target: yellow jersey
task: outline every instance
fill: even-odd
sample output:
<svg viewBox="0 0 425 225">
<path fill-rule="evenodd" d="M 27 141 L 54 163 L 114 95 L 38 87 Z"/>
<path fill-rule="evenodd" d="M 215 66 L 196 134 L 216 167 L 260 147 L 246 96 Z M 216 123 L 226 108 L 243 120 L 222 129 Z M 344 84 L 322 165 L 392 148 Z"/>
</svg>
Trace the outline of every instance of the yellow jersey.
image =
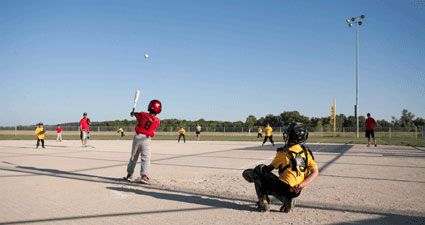
<svg viewBox="0 0 425 225">
<path fill-rule="evenodd" d="M 121 127 L 119 130 L 122 134 L 123 130 Z"/>
<path fill-rule="evenodd" d="M 272 134 L 272 128 L 270 126 L 266 126 L 268 127 L 265 127 L 264 131 L 265 129 L 265 135 L 267 136 L 271 136 Z"/>
<path fill-rule="evenodd" d="M 262 129 L 260 128 L 258 128 L 258 132 L 259 134 L 262 133 Z"/>
<path fill-rule="evenodd" d="M 36 128 L 35 133 L 36 134 L 38 139 L 44 139 L 44 128 L 38 128 L 40 127 Z"/>
<path fill-rule="evenodd" d="M 307 172 L 318 168 L 312 156 L 309 151 L 305 151 L 308 155 L 308 160 L 307 164 L 308 170 L 301 171 L 299 166 L 297 166 L 297 171 L 293 171 L 291 167 L 289 167 L 283 171 L 279 171 L 279 179 L 292 187 L 301 183 L 309 173 Z M 271 164 L 275 169 L 283 169 L 291 163 L 291 158 L 289 154 L 293 154 L 293 157 L 296 157 L 296 155 L 287 151 L 278 151 L 274 159 Z M 289 150 L 298 153 L 303 151 L 303 148 L 298 144 L 289 148 Z M 306 158 L 305 153 L 302 153 L 301 156 L 304 160 Z"/>
<path fill-rule="evenodd" d="M 185 134 L 185 129 L 183 128 L 180 129 L 176 132 L 183 134 Z"/>
</svg>

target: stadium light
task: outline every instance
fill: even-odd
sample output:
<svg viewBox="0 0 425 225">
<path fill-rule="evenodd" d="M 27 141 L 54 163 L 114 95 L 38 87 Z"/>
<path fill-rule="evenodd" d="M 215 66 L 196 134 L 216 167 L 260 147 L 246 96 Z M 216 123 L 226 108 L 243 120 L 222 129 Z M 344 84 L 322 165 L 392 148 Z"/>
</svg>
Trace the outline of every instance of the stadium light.
<svg viewBox="0 0 425 225">
<path fill-rule="evenodd" d="M 362 15 L 361 16 L 345 20 L 347 22 L 349 27 L 352 27 L 355 23 L 356 27 L 356 103 L 354 109 L 355 107 L 356 127 L 356 138 L 359 138 L 359 123 L 358 116 L 359 96 L 359 71 L 359 67 L 358 63 L 359 59 L 358 48 L 358 27 L 362 25 L 364 23 L 363 22 L 359 20 L 363 20 L 365 17 L 366 16 Z"/>
</svg>

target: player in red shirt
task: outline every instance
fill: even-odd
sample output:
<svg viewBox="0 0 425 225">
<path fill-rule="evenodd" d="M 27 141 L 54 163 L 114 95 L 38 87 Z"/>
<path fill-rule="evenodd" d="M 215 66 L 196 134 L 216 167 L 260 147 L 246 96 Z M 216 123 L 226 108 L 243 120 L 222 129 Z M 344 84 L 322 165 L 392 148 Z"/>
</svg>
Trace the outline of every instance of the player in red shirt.
<svg viewBox="0 0 425 225">
<path fill-rule="evenodd" d="M 57 124 L 57 137 L 56 141 L 57 141 L 61 142 L 62 140 L 62 129 L 59 124 L 58 126 Z"/>
<path fill-rule="evenodd" d="M 87 113 L 85 112 L 83 113 L 83 117 L 80 121 L 80 138 L 82 142 L 82 147 L 87 147 L 87 139 L 89 139 L 89 127 L 90 123 L 91 123 L 89 118 L 87 117 Z"/>
<path fill-rule="evenodd" d="M 377 147 L 376 140 L 374 134 L 374 127 L 376 123 L 376 121 L 370 115 L 370 113 L 367 113 L 366 126 L 366 136 L 368 139 L 368 143 L 367 147 L 370 147 L 370 136 L 372 136 L 374 142 L 374 146 Z"/>
<path fill-rule="evenodd" d="M 136 134 L 133 139 L 131 156 L 128 164 L 127 171 L 127 176 L 123 178 L 126 180 L 130 180 L 134 171 L 134 169 L 137 163 L 139 155 L 141 156 L 141 165 L 140 178 L 137 178 L 136 181 L 145 184 L 149 184 L 149 180 L 148 173 L 150 165 L 150 161 L 151 151 L 150 147 L 151 143 L 151 138 L 154 137 L 154 132 L 160 124 L 160 120 L 155 116 L 161 112 L 162 108 L 161 102 L 157 100 L 152 100 L 148 106 L 148 113 L 143 112 L 137 113 L 133 112 L 129 114 L 136 117 L 138 123 L 135 128 Z"/>
</svg>

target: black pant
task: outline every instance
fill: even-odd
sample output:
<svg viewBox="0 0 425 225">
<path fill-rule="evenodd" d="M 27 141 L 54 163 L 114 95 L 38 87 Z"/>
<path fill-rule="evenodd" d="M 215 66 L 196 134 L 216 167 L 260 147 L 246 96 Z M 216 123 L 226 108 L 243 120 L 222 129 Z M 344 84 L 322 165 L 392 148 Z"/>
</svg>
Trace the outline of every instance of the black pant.
<svg viewBox="0 0 425 225">
<path fill-rule="evenodd" d="M 269 136 L 265 136 L 263 143 L 263 144 L 266 143 L 267 139 L 269 139 L 272 144 L 274 145 L 273 136 L 273 135 Z"/>
<path fill-rule="evenodd" d="M 43 149 L 45 147 L 44 144 L 44 139 L 38 139 L 37 137 L 37 145 L 36 145 L 38 149 L 40 142 L 41 141 Z"/>
<path fill-rule="evenodd" d="M 123 131 L 122 133 L 121 131 L 121 137 L 125 136 Z"/>
<path fill-rule="evenodd" d="M 184 140 L 184 144 L 185 142 L 185 134 L 181 133 L 180 134 L 178 140 L 179 143 L 182 136 Z"/>
<path fill-rule="evenodd" d="M 260 133 L 258 133 L 257 138 L 262 137 L 262 134 Z"/>
<path fill-rule="evenodd" d="M 258 165 L 254 170 L 253 174 L 253 178 L 257 195 L 260 201 L 262 201 L 264 195 L 273 195 L 278 199 L 282 201 L 282 196 L 290 200 L 299 196 L 301 192 L 297 193 L 290 191 L 291 186 L 282 181 L 275 175 L 270 171 L 268 169 L 266 165 Z"/>
</svg>

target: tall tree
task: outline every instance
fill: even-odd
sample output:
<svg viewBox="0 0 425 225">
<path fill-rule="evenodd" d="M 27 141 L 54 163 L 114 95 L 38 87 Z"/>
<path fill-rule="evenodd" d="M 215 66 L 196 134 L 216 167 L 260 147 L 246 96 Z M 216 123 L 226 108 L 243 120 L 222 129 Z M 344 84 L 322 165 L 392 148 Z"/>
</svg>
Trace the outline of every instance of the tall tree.
<svg viewBox="0 0 425 225">
<path fill-rule="evenodd" d="M 410 112 L 406 109 L 403 109 L 402 112 L 402 116 L 400 118 L 400 123 L 401 127 L 411 127 L 413 126 L 413 122 L 414 114 Z"/>
<path fill-rule="evenodd" d="M 251 128 L 255 126 L 257 122 L 257 120 L 255 116 L 251 115 L 249 115 L 246 119 L 245 126 Z"/>
</svg>

